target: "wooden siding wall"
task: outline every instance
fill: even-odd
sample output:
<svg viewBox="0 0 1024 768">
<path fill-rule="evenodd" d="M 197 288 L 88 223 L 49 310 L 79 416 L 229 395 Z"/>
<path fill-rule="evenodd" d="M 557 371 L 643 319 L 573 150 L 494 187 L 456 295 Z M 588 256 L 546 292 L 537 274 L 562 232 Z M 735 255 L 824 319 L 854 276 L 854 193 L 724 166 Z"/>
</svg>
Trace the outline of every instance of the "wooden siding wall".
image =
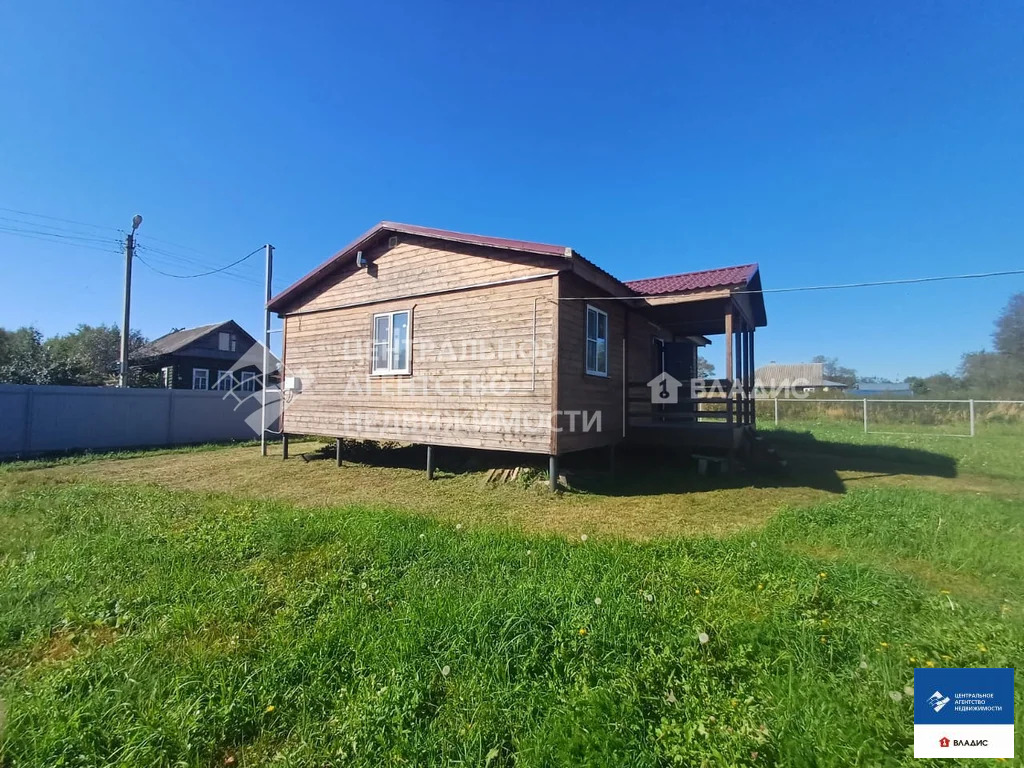
<svg viewBox="0 0 1024 768">
<path fill-rule="evenodd" d="M 558 369 L 557 425 L 561 429 L 555 436 L 555 451 L 559 454 L 614 444 L 622 439 L 623 381 L 623 348 L 627 313 L 631 315 L 630 322 L 641 320 L 619 300 L 580 301 L 575 299 L 598 296 L 599 290 L 571 274 L 563 274 L 559 276 Z M 585 366 L 586 344 L 586 308 L 589 303 L 608 314 L 608 377 L 587 374 Z M 591 417 L 600 411 L 600 431 L 595 428 L 583 432 L 583 411 Z M 574 430 L 570 412 L 577 412 Z"/>
<path fill-rule="evenodd" d="M 287 373 L 302 379 L 302 390 L 285 409 L 285 432 L 466 447 L 548 453 L 551 445 L 554 309 L 552 276 L 424 296 L 427 291 L 450 291 L 459 287 L 541 275 L 560 265 L 526 255 L 485 256 L 478 248 L 442 248 L 419 239 L 370 254 L 372 268 L 335 281 L 287 315 L 285 333 Z M 369 373 L 374 313 L 411 309 L 412 373 L 407 376 L 374 376 Z M 358 302 L 372 302 L 357 306 L 342 306 Z"/>
<path fill-rule="evenodd" d="M 369 262 L 368 268 L 360 269 L 351 264 L 345 266 L 332 278 L 323 282 L 317 292 L 291 311 L 322 309 L 405 296 L 415 293 L 420 294 L 445 291 L 467 286 L 548 273 L 562 265 L 552 262 L 556 258 L 449 243 L 440 248 L 437 241 L 400 234 L 398 243 L 393 249 L 384 244 L 363 252 Z"/>
</svg>

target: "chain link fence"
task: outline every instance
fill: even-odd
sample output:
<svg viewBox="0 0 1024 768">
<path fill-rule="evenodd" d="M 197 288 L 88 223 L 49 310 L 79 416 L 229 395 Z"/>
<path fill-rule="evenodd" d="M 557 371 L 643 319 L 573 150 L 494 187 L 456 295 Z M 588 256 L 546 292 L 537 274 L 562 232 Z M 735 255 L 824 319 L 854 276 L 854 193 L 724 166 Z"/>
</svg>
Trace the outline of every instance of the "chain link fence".
<svg viewBox="0 0 1024 768">
<path fill-rule="evenodd" d="M 950 437 L 969 438 L 987 434 L 1004 435 L 1017 426 L 1024 438 L 1024 400 L 933 400 L 929 399 L 823 398 L 758 398 L 757 403 L 758 425 L 779 427 L 813 424 L 855 427 L 867 434 L 912 435 L 927 434 Z"/>
</svg>

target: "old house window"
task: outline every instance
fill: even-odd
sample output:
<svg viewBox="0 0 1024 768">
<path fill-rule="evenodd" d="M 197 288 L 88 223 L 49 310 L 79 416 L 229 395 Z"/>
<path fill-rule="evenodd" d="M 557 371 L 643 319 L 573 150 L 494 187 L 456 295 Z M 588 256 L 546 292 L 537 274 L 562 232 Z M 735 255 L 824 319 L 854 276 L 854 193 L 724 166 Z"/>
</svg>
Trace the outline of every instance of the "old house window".
<svg viewBox="0 0 1024 768">
<path fill-rule="evenodd" d="M 193 368 L 192 385 L 192 390 L 205 390 L 209 389 L 209 369 L 201 368 Z"/>
<path fill-rule="evenodd" d="M 409 336 L 410 326 L 410 311 L 398 311 L 396 312 L 375 314 L 373 318 L 372 374 L 408 374 L 410 370 Z"/>
<path fill-rule="evenodd" d="M 161 368 L 161 374 L 162 386 L 166 388 L 173 388 L 173 367 L 169 366 Z"/>
<path fill-rule="evenodd" d="M 241 389 L 245 392 L 256 392 L 256 373 L 251 371 L 243 371 L 241 374 Z"/>
<path fill-rule="evenodd" d="M 606 313 L 588 304 L 586 310 L 586 373 L 591 375 L 608 376 L 608 317 Z"/>
<path fill-rule="evenodd" d="M 218 371 L 218 376 L 216 384 L 216 389 L 224 391 L 229 391 L 233 389 L 235 384 L 233 373 L 230 370 L 226 371 L 220 370 L 222 371 Z"/>
<path fill-rule="evenodd" d="M 219 350 L 233 352 L 237 351 L 237 338 L 236 334 L 228 332 L 219 332 Z"/>
</svg>

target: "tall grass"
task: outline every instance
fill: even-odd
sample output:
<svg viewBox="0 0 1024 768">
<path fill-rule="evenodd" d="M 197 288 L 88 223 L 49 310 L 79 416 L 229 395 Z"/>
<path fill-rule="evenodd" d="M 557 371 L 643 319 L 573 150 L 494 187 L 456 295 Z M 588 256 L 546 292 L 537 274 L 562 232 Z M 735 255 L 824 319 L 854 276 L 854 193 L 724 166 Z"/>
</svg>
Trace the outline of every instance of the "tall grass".
<svg viewBox="0 0 1024 768">
<path fill-rule="evenodd" d="M 813 508 L 785 512 L 760 533 L 649 544 L 522 536 L 357 507 L 311 510 L 226 496 L 96 485 L 26 490 L 0 499 L 0 693 L 9 714 L 0 752 L 3 765 L 479 765 L 917 765 L 912 756 L 912 678 L 914 666 L 1006 666 L 1024 659 L 1022 604 L 1024 529 L 1019 503 L 894 489 L 851 493 Z"/>
</svg>

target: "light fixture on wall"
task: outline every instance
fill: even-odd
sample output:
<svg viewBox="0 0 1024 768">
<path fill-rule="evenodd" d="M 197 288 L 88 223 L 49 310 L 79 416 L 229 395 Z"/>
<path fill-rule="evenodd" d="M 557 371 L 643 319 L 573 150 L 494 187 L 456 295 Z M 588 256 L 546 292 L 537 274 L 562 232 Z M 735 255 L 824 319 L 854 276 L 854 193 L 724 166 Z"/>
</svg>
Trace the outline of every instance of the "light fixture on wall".
<svg viewBox="0 0 1024 768">
<path fill-rule="evenodd" d="M 361 269 L 367 267 L 367 261 L 362 251 L 361 250 L 356 253 L 356 263 L 357 267 Z"/>
</svg>

